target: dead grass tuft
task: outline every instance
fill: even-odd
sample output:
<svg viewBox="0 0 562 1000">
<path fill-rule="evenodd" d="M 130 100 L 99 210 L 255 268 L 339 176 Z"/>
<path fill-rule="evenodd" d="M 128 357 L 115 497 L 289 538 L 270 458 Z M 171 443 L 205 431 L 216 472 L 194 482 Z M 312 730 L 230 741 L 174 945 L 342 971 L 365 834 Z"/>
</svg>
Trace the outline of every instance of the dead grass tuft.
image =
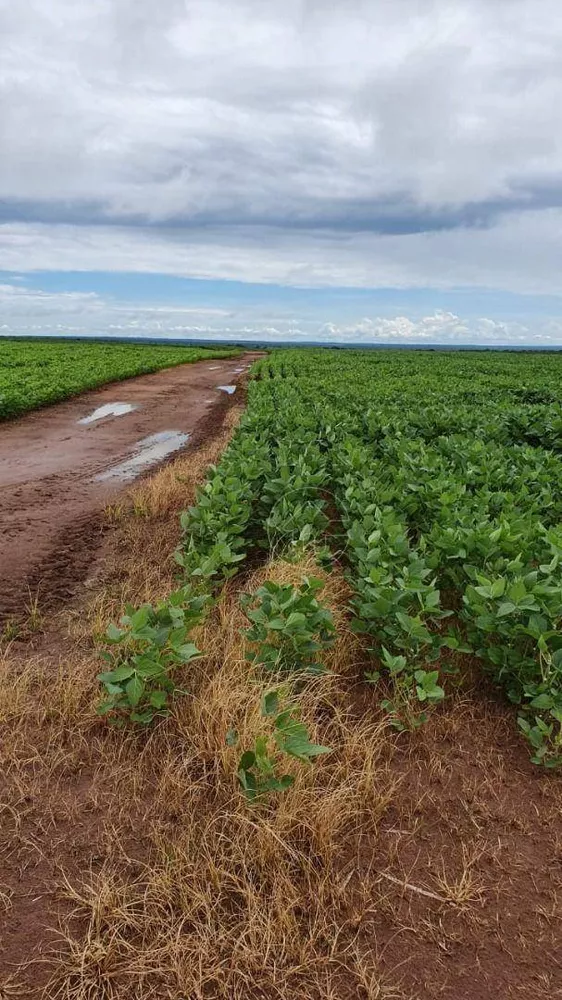
<svg viewBox="0 0 562 1000">
<path fill-rule="evenodd" d="M 389 735 L 384 723 L 354 717 L 345 696 L 354 656 L 343 647 L 356 639 L 343 628 L 328 663 L 334 674 L 311 680 L 297 696 L 314 737 L 332 746 L 332 755 L 313 767 L 295 766 L 297 782 L 291 793 L 252 809 L 241 797 L 235 777 L 240 750 L 226 747 L 226 731 L 234 725 L 239 730 L 241 746 L 252 743 L 265 724 L 259 713 L 260 694 L 268 681 L 253 674 L 246 660 L 237 591 L 231 583 L 197 637 L 207 653 L 190 678 L 190 696 L 178 701 L 174 716 L 147 734 L 114 733 L 94 716 L 95 695 L 90 664 L 73 674 L 62 667 L 47 686 L 36 663 L 5 677 L 12 694 L 3 716 L 13 729 L 8 757 L 36 780 L 40 747 L 28 736 L 41 733 L 52 764 L 40 774 L 42 787 L 86 767 L 90 773 L 81 808 L 104 817 L 96 834 L 98 860 L 85 878 L 60 874 L 59 889 L 66 915 L 61 926 L 61 948 L 47 996 L 63 999 L 227 996 L 231 1000 L 267 997 L 402 997 L 379 972 L 372 951 L 364 952 L 357 940 L 358 919 L 369 903 L 354 870 L 362 836 L 376 842 L 378 826 L 392 796 L 393 782 L 389 769 Z M 256 572 L 247 584 L 252 590 L 264 579 L 302 579 L 312 568 L 275 562 Z M 325 596 L 343 622 L 345 581 L 331 579 Z M 347 666 L 345 676 L 335 673 L 338 664 Z M 297 694 L 294 682 L 287 693 Z"/>
</svg>

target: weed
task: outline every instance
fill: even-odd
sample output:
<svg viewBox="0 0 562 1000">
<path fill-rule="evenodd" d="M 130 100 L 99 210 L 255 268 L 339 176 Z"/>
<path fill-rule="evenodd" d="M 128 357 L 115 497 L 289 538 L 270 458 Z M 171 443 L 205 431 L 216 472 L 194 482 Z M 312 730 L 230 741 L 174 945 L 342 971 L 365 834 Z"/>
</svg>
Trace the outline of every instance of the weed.
<svg viewBox="0 0 562 1000">
<path fill-rule="evenodd" d="M 405 656 L 392 656 L 384 646 L 382 652 L 382 661 L 388 672 L 392 687 L 393 698 L 383 699 L 381 705 L 390 716 L 393 727 L 400 731 L 416 728 L 427 721 L 427 713 L 416 711 L 416 705 L 436 705 L 443 700 L 445 695 L 444 689 L 438 684 L 439 671 L 428 671 L 421 669 L 410 670 Z M 376 685 L 380 681 L 381 675 L 377 670 L 365 674 L 367 682 Z"/>
<path fill-rule="evenodd" d="M 0 642 L 8 644 L 19 638 L 21 631 L 21 624 L 10 618 L 5 624 L 0 635 Z"/>
</svg>

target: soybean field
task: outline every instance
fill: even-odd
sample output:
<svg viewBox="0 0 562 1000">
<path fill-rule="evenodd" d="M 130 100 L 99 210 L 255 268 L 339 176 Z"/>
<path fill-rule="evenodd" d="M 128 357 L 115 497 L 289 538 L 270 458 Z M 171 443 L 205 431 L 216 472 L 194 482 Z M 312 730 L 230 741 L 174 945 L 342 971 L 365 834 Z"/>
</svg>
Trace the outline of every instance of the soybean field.
<svg viewBox="0 0 562 1000">
<path fill-rule="evenodd" d="M 154 345 L 67 341 L 41 341 L 36 339 L 2 338 L 0 342 L 0 420 L 11 418 L 33 409 L 68 398 L 86 390 L 95 388 L 103 384 L 157 371 L 164 368 L 207 359 L 233 357 L 240 352 L 230 347 L 220 348 L 176 347 Z"/>
<path fill-rule="evenodd" d="M 8 448 L 6 466 L 49 423 L 57 461 L 65 459 L 73 426 L 83 467 L 86 447 L 135 427 L 193 431 L 185 446 L 125 486 L 94 486 L 105 507 L 68 512 L 79 475 L 73 468 L 62 501 L 52 474 L 30 508 L 30 560 L 43 524 L 53 522 L 52 541 L 27 592 L 21 587 L 0 634 L 0 769 L 6 818 L 0 833 L 0 994 L 48 997 L 169 998 L 421 1000 L 562 995 L 559 907 L 562 819 L 562 355 L 534 353 L 340 350 L 296 348 L 198 366 L 166 375 L 162 396 L 133 396 L 138 409 L 91 424 L 77 423 L 79 399 L 23 421 L 22 445 Z M 15 531 L 23 515 L 22 486 L 16 481 L 10 505 L 4 493 L 8 573 L 20 572 L 24 551 Z M 39 952 L 45 961 L 29 961 L 30 904 Z M 173 363 L 176 350 L 147 348 L 147 356 Z M 118 362 L 98 344 L 91 360 Z M 122 365 L 141 363 L 136 344 Z M 52 951 L 54 914 L 60 914 L 56 951 Z M 20 421 L 1 431 L 17 442 Z M 67 363 L 83 356 L 73 345 Z"/>
<path fill-rule="evenodd" d="M 353 628 L 365 637 L 374 662 L 367 681 L 381 685 L 384 706 L 397 729 L 423 724 L 429 708 L 441 701 L 469 656 L 515 707 L 514 716 L 537 764 L 553 767 L 562 763 L 562 358 L 556 355 L 392 352 L 383 353 L 286 350 L 274 352 L 255 366 L 248 407 L 237 436 L 203 490 L 198 505 L 184 515 L 185 547 L 179 557 L 189 578 L 214 580 L 233 574 L 253 548 L 287 553 L 314 545 L 322 561 L 342 561 L 353 590 Z"/>
</svg>

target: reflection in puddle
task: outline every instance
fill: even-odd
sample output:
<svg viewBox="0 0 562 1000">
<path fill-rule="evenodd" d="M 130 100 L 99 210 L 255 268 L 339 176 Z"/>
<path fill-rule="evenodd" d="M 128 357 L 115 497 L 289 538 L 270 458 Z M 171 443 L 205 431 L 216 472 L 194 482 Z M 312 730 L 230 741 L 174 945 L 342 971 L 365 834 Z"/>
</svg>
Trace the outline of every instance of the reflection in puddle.
<svg viewBox="0 0 562 1000">
<path fill-rule="evenodd" d="M 210 370 L 212 371 L 219 370 L 221 366 L 210 366 L 209 369 Z"/>
<path fill-rule="evenodd" d="M 139 407 L 130 403 L 123 403 L 117 402 L 103 405 L 98 408 L 88 416 L 78 420 L 78 424 L 89 424 L 109 416 L 120 416 L 133 411 Z"/>
<path fill-rule="evenodd" d="M 138 442 L 136 446 L 136 452 L 132 457 L 96 476 L 94 480 L 99 481 L 114 479 L 122 481 L 127 481 L 132 479 L 146 468 L 154 464 L 180 448 L 187 443 L 190 435 L 179 431 L 162 431 L 149 436 Z"/>
<path fill-rule="evenodd" d="M 229 394 L 233 394 L 236 390 L 236 386 L 234 385 L 219 385 L 217 388 L 220 390 L 225 392 Z"/>
</svg>

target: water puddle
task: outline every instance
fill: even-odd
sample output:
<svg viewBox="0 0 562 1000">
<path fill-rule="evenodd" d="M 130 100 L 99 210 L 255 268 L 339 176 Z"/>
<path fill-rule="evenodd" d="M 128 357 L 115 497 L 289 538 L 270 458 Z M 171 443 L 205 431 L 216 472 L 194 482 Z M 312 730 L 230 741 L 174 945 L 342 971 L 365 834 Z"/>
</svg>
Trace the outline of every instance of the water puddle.
<svg viewBox="0 0 562 1000">
<path fill-rule="evenodd" d="M 149 436 L 138 442 L 135 447 L 135 453 L 132 457 L 96 476 L 94 481 L 118 480 L 122 482 L 132 480 L 142 471 L 166 457 L 186 444 L 189 439 L 189 434 L 177 431 L 162 431 Z"/>
<path fill-rule="evenodd" d="M 78 424 L 87 425 L 110 416 L 120 416 L 133 411 L 139 406 L 129 403 L 123 403 L 117 402 L 103 405 L 99 407 L 88 416 L 78 420 Z"/>
<path fill-rule="evenodd" d="M 236 390 L 236 386 L 234 385 L 219 385 L 217 388 L 220 390 L 225 392 L 229 394 L 233 394 Z"/>
<path fill-rule="evenodd" d="M 220 370 L 221 366 L 211 366 L 210 365 L 209 370 L 213 371 L 218 370 Z"/>
</svg>

